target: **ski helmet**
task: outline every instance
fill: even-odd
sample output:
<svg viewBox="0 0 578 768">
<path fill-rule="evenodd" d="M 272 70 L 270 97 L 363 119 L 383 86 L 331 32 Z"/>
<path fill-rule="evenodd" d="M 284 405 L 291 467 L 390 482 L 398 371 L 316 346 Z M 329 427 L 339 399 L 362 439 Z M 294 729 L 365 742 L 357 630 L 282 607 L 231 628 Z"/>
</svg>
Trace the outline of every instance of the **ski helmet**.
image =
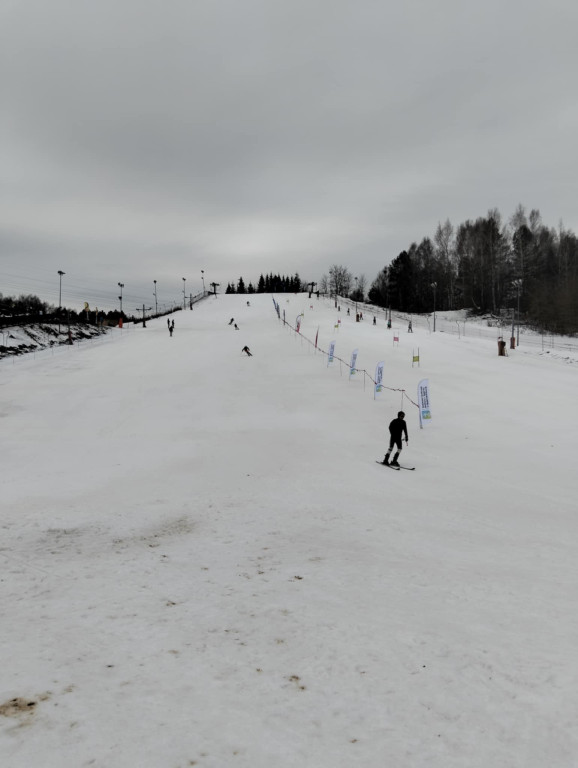
<svg viewBox="0 0 578 768">
<path fill-rule="evenodd" d="M 403 418 L 405 417 L 405 413 L 403 411 L 399 411 L 401 412 L 398 412 L 398 418 Z"/>
</svg>

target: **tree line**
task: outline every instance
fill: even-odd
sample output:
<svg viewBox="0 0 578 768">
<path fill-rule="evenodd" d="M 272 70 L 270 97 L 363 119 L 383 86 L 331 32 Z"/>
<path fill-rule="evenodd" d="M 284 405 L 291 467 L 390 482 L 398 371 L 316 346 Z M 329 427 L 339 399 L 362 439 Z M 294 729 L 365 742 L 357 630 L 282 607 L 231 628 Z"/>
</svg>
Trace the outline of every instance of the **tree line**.
<svg viewBox="0 0 578 768">
<path fill-rule="evenodd" d="M 59 308 L 42 300 L 38 296 L 31 294 L 23 294 L 17 297 L 0 294 L 0 326 L 6 326 L 15 323 L 61 322 L 66 323 L 81 323 L 117 325 L 121 317 L 126 321 L 142 321 L 142 317 L 130 316 L 117 310 L 111 310 L 107 312 L 100 310 L 75 310 L 64 307 Z M 174 306 L 168 312 L 160 312 L 156 315 L 148 312 L 146 317 L 161 316 L 174 311 L 178 311 L 182 308 Z"/>
<path fill-rule="evenodd" d="M 437 227 L 433 238 L 425 237 L 418 243 L 414 242 L 378 274 L 367 292 L 368 300 L 379 306 L 409 313 L 425 313 L 440 310 L 468 309 L 479 313 L 511 317 L 518 309 L 526 323 L 538 329 L 554 333 L 571 334 L 578 332 L 578 238 L 561 224 L 557 229 L 544 225 L 539 210 L 533 209 L 528 214 L 523 206 L 519 205 L 512 217 L 505 224 L 498 209 L 489 210 L 485 217 L 465 221 L 455 228 L 448 219 Z M 320 281 L 321 290 L 361 300 L 366 278 L 354 278 L 346 268 L 334 265 Z"/>
<path fill-rule="evenodd" d="M 236 283 L 228 283 L 225 293 L 230 294 L 278 293 L 282 292 L 291 293 L 299 292 L 306 289 L 297 272 L 291 277 L 269 274 L 265 276 L 261 273 L 256 287 L 250 282 L 247 287 L 242 277 Z"/>
</svg>

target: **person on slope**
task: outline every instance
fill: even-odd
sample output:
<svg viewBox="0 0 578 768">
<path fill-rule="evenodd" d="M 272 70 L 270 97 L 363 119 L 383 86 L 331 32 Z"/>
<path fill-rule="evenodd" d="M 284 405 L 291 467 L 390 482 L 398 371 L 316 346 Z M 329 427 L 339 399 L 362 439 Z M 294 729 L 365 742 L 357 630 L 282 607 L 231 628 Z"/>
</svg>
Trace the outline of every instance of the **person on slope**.
<svg viewBox="0 0 578 768">
<path fill-rule="evenodd" d="M 399 467 L 398 458 L 402 448 L 402 438 L 404 434 L 406 443 L 408 445 L 408 439 L 407 426 L 404 419 L 405 415 L 404 411 L 399 411 L 396 419 L 393 419 L 389 425 L 390 439 L 389 447 L 384 458 L 383 464 L 390 464 L 389 459 L 391 453 L 395 445 L 397 449 L 390 466 Z"/>
</svg>

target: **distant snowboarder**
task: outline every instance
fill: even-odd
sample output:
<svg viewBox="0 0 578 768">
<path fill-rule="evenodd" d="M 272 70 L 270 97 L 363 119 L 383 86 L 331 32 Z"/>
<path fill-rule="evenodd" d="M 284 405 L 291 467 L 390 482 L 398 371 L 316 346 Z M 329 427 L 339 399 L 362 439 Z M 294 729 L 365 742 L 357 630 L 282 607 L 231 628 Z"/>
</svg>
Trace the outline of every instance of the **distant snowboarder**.
<svg viewBox="0 0 578 768">
<path fill-rule="evenodd" d="M 234 325 L 234 329 L 236 330 L 240 330 L 239 329 L 236 323 Z"/>
<path fill-rule="evenodd" d="M 400 467 L 397 460 L 402 449 L 402 437 L 405 435 L 406 446 L 408 443 L 407 425 L 404 419 L 405 415 L 404 411 L 399 411 L 397 417 L 397 418 L 391 421 L 389 425 L 390 441 L 388 450 L 384 458 L 383 464 L 389 464 L 394 467 Z M 394 446 L 397 448 L 396 452 L 390 464 L 389 458 Z"/>
<path fill-rule="evenodd" d="M 248 356 L 252 356 L 252 354 L 248 346 L 244 346 L 242 349 L 242 353 L 243 352 Z"/>
<path fill-rule="evenodd" d="M 231 318 L 228 324 L 229 326 L 233 324 L 234 322 L 234 318 Z"/>
</svg>

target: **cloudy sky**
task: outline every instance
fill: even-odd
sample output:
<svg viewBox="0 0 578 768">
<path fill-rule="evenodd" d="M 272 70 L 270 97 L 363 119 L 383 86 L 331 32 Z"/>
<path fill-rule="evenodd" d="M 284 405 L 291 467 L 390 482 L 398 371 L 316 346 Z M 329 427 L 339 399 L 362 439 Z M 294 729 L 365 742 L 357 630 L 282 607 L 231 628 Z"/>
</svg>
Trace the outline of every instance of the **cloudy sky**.
<svg viewBox="0 0 578 768">
<path fill-rule="evenodd" d="M 124 282 L 128 302 L 149 301 L 156 278 L 159 301 L 181 296 L 185 276 L 187 293 L 200 291 L 202 268 L 207 282 L 256 281 L 261 273 L 294 274 L 315 282 L 336 262 L 371 281 L 386 264 L 413 241 L 434 234 L 438 221 L 463 222 L 497 207 L 507 221 L 519 203 L 540 210 L 545 224 L 578 230 L 577 100 L 576 95 L 578 6 L 571 0 L 407 0 L 402 3 L 365 0 L 0 0 L 2 113 L 1 121 L 0 292 L 9 295 L 28 291 L 58 302 L 58 269 L 63 270 L 63 304 L 85 299 L 106 309 L 117 305 L 118 281 Z"/>
</svg>

